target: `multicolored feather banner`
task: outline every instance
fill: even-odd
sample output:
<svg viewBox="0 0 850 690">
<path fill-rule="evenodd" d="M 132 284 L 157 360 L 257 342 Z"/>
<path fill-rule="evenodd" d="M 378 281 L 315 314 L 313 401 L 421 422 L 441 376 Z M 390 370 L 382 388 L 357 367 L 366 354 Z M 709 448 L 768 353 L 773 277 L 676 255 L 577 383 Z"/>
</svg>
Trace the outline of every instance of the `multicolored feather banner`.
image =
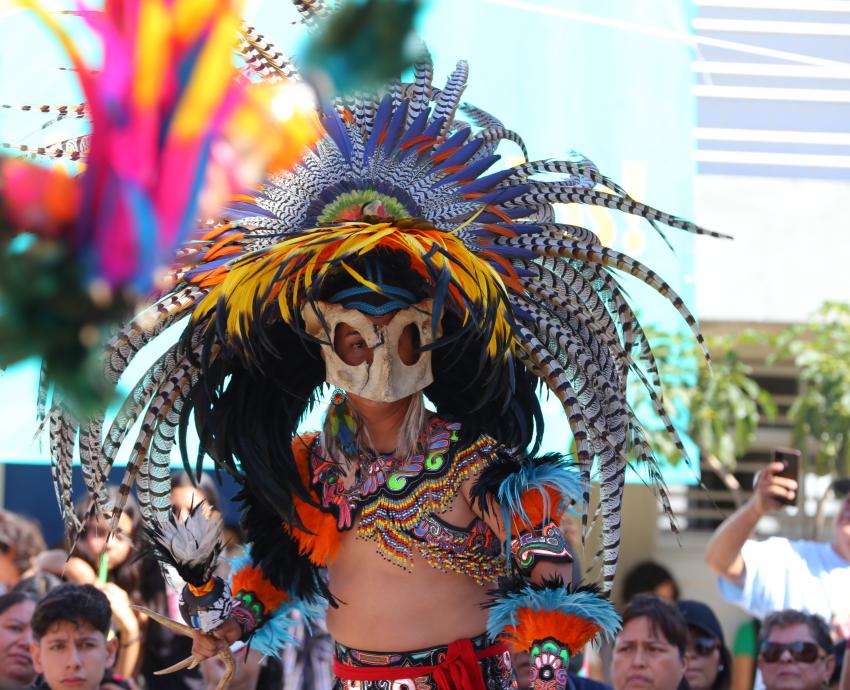
<svg viewBox="0 0 850 690">
<path fill-rule="evenodd" d="M 158 278 L 174 260 L 177 245 L 186 241 L 200 217 L 214 215 L 231 194 L 252 188 L 269 167 L 278 171 L 292 165 L 321 132 L 311 103 L 291 84 L 253 83 L 237 69 L 234 58 L 239 32 L 241 3 L 233 0 L 109 0 L 100 11 L 82 7 L 77 11 L 103 47 L 102 65 L 88 65 L 56 17 L 35 0 L 21 1 L 36 14 L 66 50 L 86 99 L 78 113 L 91 119 L 83 171 L 77 176 L 14 159 L 3 160 L 0 172 L 0 194 L 4 219 L 0 243 L 3 278 L 0 284 L 0 367 L 34 355 L 44 358 L 51 380 L 65 388 L 69 404 L 84 410 L 102 401 L 102 376 L 80 376 L 81 365 L 90 348 L 101 343 L 103 328 L 134 309 L 136 301 L 163 287 Z"/>
</svg>

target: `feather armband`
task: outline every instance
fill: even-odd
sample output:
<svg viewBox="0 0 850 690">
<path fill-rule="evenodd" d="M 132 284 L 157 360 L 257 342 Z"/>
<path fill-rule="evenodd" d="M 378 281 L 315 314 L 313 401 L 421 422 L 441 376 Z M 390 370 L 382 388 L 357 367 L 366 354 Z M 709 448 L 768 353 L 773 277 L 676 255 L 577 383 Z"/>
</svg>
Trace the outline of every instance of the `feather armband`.
<svg viewBox="0 0 850 690">
<path fill-rule="evenodd" d="M 552 522 L 536 530 L 520 531 L 517 537 L 512 540 L 510 546 L 510 551 L 516 565 L 523 575 L 529 576 L 535 564 L 542 561 L 558 563 L 572 563 L 573 559 L 565 536 L 556 523 Z"/>
<path fill-rule="evenodd" d="M 324 615 L 325 607 L 322 603 L 293 598 L 285 591 L 275 586 L 266 576 L 260 567 L 252 562 L 250 550 L 246 549 L 245 555 L 231 561 L 230 587 L 235 601 L 233 616 L 241 625 L 245 639 L 250 638 L 251 645 L 265 655 L 279 656 L 286 645 L 295 643 L 291 630 L 300 619 L 308 625 Z"/>
<path fill-rule="evenodd" d="M 571 505 L 578 503 L 582 494 L 579 475 L 562 455 L 549 454 L 536 458 L 528 458 L 520 462 L 507 453 L 501 453 L 500 459 L 486 468 L 479 476 L 472 489 L 472 499 L 481 512 L 490 512 L 496 504 L 500 507 L 507 533 L 506 550 L 514 556 L 521 571 L 528 573 L 534 564 L 535 550 L 534 541 L 539 547 L 538 559 L 547 557 L 543 552 L 548 552 L 549 560 L 573 561 L 566 542 L 558 529 L 558 523 L 563 512 Z M 558 539 L 558 543 L 548 543 Z"/>
<path fill-rule="evenodd" d="M 571 465 L 562 455 L 548 454 L 538 458 L 528 459 L 517 465 L 515 471 L 505 476 L 498 489 L 497 498 L 505 513 L 505 522 L 514 531 L 518 532 L 525 528 L 539 528 L 551 520 L 558 522 L 561 514 L 568 506 L 578 502 L 581 492 L 580 478 Z"/>
<path fill-rule="evenodd" d="M 536 646 L 540 652 L 546 641 L 557 641 L 570 657 L 578 653 L 586 644 L 599 638 L 613 639 L 620 627 L 619 618 L 610 601 L 600 596 L 596 588 L 589 586 L 573 589 L 565 585 L 560 577 L 545 579 L 542 585 L 528 583 L 518 578 L 512 579 L 508 584 L 491 592 L 494 598 L 489 604 L 488 632 L 493 639 L 500 638 L 507 642 L 514 652 L 531 650 Z"/>
</svg>

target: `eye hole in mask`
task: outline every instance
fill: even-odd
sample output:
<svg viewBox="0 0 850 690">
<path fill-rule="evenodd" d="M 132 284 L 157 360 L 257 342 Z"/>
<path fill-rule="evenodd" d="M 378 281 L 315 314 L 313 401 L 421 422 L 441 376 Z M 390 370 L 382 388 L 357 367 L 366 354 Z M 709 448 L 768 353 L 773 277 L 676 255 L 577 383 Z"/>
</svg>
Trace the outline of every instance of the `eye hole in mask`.
<svg viewBox="0 0 850 690">
<path fill-rule="evenodd" d="M 373 357 L 372 347 L 371 349 L 359 331 L 348 324 L 344 322 L 339 322 L 334 329 L 334 350 L 344 363 L 351 366 L 356 366 L 365 362 L 372 363 Z"/>
<path fill-rule="evenodd" d="M 416 325 L 412 323 L 406 326 L 401 333 L 398 344 L 399 357 L 404 365 L 410 366 L 416 363 L 420 358 L 421 354 L 419 351 L 421 344 L 420 332 Z"/>
</svg>

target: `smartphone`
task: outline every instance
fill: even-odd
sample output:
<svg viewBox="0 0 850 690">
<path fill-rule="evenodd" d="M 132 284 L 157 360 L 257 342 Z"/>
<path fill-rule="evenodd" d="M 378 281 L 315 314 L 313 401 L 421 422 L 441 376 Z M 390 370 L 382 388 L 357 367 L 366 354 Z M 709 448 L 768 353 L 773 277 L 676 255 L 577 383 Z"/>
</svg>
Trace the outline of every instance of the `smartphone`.
<svg viewBox="0 0 850 690">
<path fill-rule="evenodd" d="M 783 470 L 777 473 L 776 476 L 792 479 L 798 483 L 798 489 L 793 500 L 781 498 L 774 499 L 783 505 L 792 506 L 798 505 L 796 499 L 799 495 L 800 475 L 800 461 L 801 451 L 793 449 L 775 448 L 772 453 L 772 462 L 781 462 L 783 465 Z"/>
</svg>

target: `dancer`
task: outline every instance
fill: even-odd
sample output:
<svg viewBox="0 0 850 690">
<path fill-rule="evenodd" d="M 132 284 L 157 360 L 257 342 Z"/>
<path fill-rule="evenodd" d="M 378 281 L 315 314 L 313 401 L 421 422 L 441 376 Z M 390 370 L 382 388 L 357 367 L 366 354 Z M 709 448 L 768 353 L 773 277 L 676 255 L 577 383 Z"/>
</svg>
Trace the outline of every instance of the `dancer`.
<svg viewBox="0 0 850 690">
<path fill-rule="evenodd" d="M 530 650 L 534 687 L 564 688 L 569 658 L 596 636 L 612 636 L 619 624 L 607 598 L 616 570 L 625 464 L 631 460 L 655 463 L 626 397 L 626 376 L 635 371 L 674 436 L 663 406 L 657 370 L 648 342 L 610 269 L 633 274 L 668 297 L 703 341 L 681 299 L 649 268 L 601 244 L 592 230 L 555 222 L 553 203 L 602 205 L 697 234 L 707 231 L 635 201 L 585 158 L 534 161 L 492 172 L 500 142 L 524 143 L 493 116 L 460 102 L 469 68 L 461 61 L 442 90 L 433 86 L 431 61 L 422 60 L 411 83 L 391 82 L 380 95 L 334 101 L 320 115 L 325 134 L 291 171 L 269 176 L 259 190 L 230 204 L 217 223 L 184 249 L 166 294 L 113 337 L 108 356 L 108 376 L 115 381 L 135 355 L 170 325 L 189 316 L 184 334 L 134 387 L 103 440 L 98 418 L 80 429 L 88 486 L 100 511 L 116 520 L 123 508 L 104 497 L 101 482 L 130 426 L 142 419 L 121 491 L 127 496 L 137 478 L 139 499 L 160 559 L 184 577 L 183 612 L 198 632 L 189 665 L 224 651 L 225 644 L 240 638 L 272 654 L 285 645 L 294 609 L 309 620 L 326 601 L 328 630 L 337 642 L 335 672 L 345 688 L 372 688 L 403 680 L 411 687 L 504 689 L 514 683 L 508 648 Z M 167 514 L 168 453 L 178 438 L 187 462 L 186 433 L 193 424 L 200 436 L 200 451 L 237 478 L 248 554 L 226 584 L 211 575 L 219 547 L 200 510 L 181 523 Z M 587 518 L 591 464 L 595 457 L 601 472 L 603 587 L 569 588 L 571 555 L 557 523 L 561 512 L 576 504 Z M 576 459 L 538 453 L 543 421 L 535 389 L 543 383 L 562 403 L 576 442 Z M 245 35 L 248 60 L 261 74 L 293 76 L 293 67 L 256 32 Z M 321 433 L 297 434 L 301 417 L 316 403 L 326 382 L 335 389 Z M 311 24 L 322 3 L 296 3 Z M 72 435 L 64 416 L 52 430 Z"/>
</svg>

